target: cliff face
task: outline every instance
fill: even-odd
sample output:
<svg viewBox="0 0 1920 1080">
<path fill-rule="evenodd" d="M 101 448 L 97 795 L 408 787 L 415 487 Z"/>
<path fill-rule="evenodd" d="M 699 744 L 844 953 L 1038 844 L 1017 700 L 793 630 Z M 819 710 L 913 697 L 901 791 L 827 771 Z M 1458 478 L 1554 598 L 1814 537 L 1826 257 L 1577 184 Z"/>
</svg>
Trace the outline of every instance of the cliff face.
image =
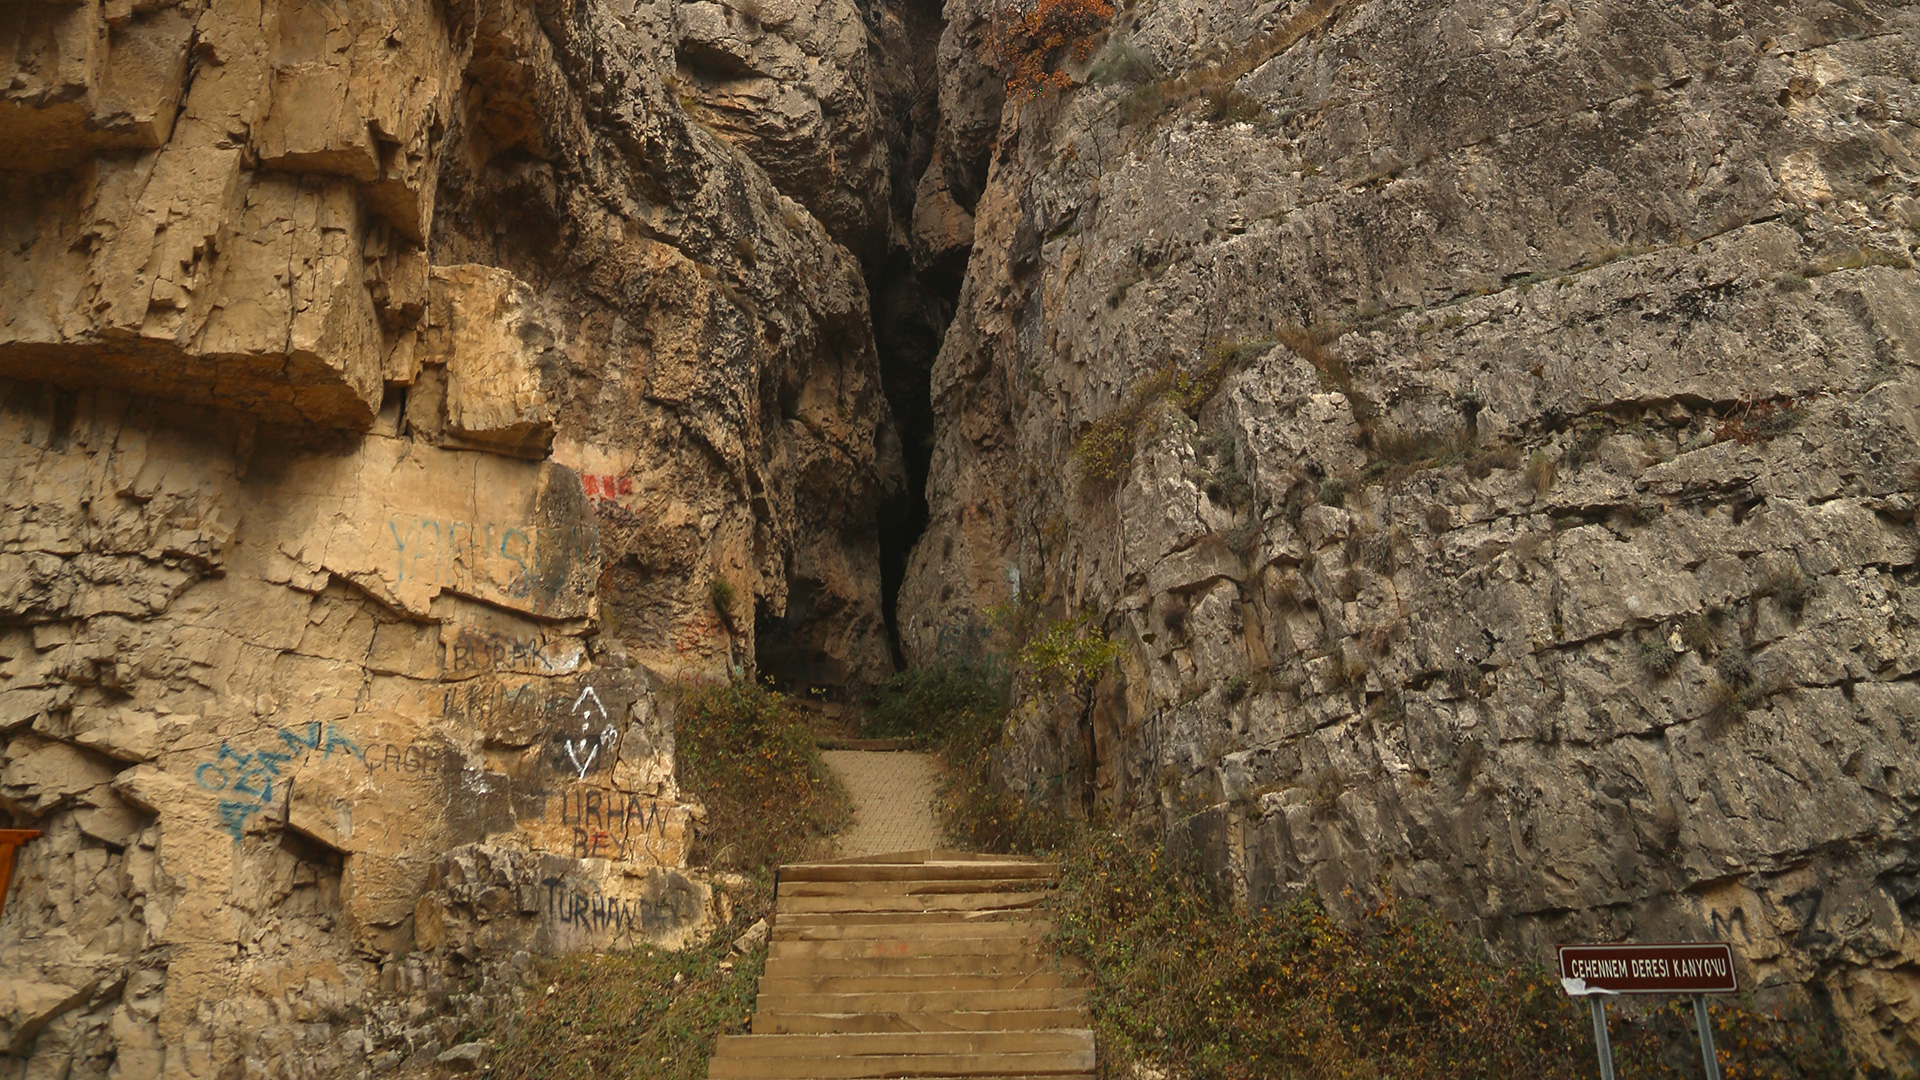
<svg viewBox="0 0 1920 1080">
<path fill-rule="evenodd" d="M 979 612 L 1019 600 L 1043 620 L 1087 612 L 1124 646 L 1119 670 L 1086 699 L 1029 695 L 1010 741 L 1004 778 L 1035 797 L 1154 822 L 1248 900 L 1307 883 L 1331 899 L 1386 886 L 1474 924 L 1516 956 L 1572 939 L 1718 937 L 1736 943 L 1750 985 L 1814 998 L 1870 1059 L 1892 1065 L 1920 1052 L 1920 873 L 1915 494 L 1920 485 L 1920 286 L 1911 263 L 1920 234 L 1920 12 L 1905 4 L 1226 3 L 1141 0 L 1112 29 L 1181 85 L 1140 74 L 1006 110 L 974 223 L 967 279 L 933 379 L 940 427 L 929 480 L 932 522 L 901 590 L 902 645 L 916 663 L 965 656 L 985 633 Z M 953 4 L 949 41 L 975 26 L 985 6 Z"/>
<path fill-rule="evenodd" d="M 701 811 L 674 788 L 672 718 L 659 680 L 747 671 L 772 626 L 798 679 L 839 686 L 889 671 L 875 515 L 903 481 L 857 250 L 905 233 L 883 183 L 905 135 L 869 69 L 911 83 L 912 65 L 869 62 L 866 25 L 835 4 L 799 14 L 835 32 L 794 41 L 846 149 L 803 125 L 790 135 L 824 165 L 786 170 L 768 128 L 789 118 L 791 100 L 742 104 L 738 130 L 707 124 L 685 69 L 721 11 L 671 3 L 331 4 L 213 0 L 130 4 L 20 0 L 0 6 L 0 229 L 8 254 L 0 301 L 0 820 L 45 831 L 23 854 L 0 934 L 0 1076 L 212 1076 L 386 1066 L 439 1051 L 486 1001 L 453 992 L 526 967 L 530 953 L 685 940 L 726 901 L 685 859 Z"/>
</svg>

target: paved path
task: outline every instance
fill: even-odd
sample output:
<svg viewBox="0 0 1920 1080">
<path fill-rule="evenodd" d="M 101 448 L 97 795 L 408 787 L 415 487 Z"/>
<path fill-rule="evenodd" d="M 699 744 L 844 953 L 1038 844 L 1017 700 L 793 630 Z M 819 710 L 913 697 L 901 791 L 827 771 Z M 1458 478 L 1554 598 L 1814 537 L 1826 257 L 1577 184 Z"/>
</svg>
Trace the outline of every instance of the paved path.
<svg viewBox="0 0 1920 1080">
<path fill-rule="evenodd" d="M 940 836 L 933 809 L 938 776 L 932 755 L 912 752 L 822 751 L 825 762 L 848 787 L 854 807 L 853 825 L 837 839 L 838 856 L 846 858 L 938 848 Z"/>
</svg>

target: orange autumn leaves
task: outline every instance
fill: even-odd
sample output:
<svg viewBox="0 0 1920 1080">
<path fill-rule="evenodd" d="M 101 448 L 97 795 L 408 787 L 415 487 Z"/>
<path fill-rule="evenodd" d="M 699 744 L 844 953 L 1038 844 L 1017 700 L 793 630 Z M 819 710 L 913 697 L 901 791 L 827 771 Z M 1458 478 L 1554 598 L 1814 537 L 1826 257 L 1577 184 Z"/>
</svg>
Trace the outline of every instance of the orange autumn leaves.
<svg viewBox="0 0 1920 1080">
<path fill-rule="evenodd" d="M 1065 58 L 1083 62 L 1091 55 L 1096 35 L 1110 24 L 1115 9 L 1105 0 L 1032 0 L 1026 3 L 998 8 L 991 17 L 983 41 L 984 61 L 1005 78 L 1008 95 L 1021 102 L 1070 86 L 1073 80 L 1056 66 Z"/>
</svg>

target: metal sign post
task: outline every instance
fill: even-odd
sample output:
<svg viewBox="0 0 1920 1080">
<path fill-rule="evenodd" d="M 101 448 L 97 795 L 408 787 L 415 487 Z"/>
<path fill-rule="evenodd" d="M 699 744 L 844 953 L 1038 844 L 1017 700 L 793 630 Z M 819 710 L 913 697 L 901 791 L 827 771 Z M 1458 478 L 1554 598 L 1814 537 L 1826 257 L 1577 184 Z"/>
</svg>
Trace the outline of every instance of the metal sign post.
<svg viewBox="0 0 1920 1080">
<path fill-rule="evenodd" d="M 1590 1004 L 1602 1080 L 1615 1080 L 1603 996 L 1617 994 L 1689 994 L 1692 1000 L 1707 1080 L 1721 1080 L 1705 997 L 1708 993 L 1734 993 L 1738 988 L 1731 947 L 1723 942 L 1613 945 L 1563 945 L 1558 948 L 1562 985 L 1571 996 L 1587 996 Z"/>
<path fill-rule="evenodd" d="M 1696 993 L 1692 998 L 1698 1033 L 1706 1076 L 1706 1080 L 1722 1080 L 1704 994 Z"/>
<path fill-rule="evenodd" d="M 1600 993 L 1589 992 L 1588 997 L 1590 1004 L 1600 1071 L 1602 1080 L 1615 1080 L 1615 1072 L 1610 1043 L 1604 996 Z"/>
</svg>

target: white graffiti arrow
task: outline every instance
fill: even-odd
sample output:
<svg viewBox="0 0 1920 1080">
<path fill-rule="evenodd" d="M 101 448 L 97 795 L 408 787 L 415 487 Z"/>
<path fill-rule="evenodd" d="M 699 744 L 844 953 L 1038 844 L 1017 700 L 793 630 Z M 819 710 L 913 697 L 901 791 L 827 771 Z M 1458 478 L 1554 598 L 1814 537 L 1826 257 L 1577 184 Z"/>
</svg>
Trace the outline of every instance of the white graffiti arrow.
<svg viewBox="0 0 1920 1080">
<path fill-rule="evenodd" d="M 600 748 L 611 744 L 617 737 L 616 729 L 610 723 L 600 733 L 597 739 L 586 738 L 565 740 L 564 744 L 568 757 L 577 771 L 578 778 L 583 779 L 597 757 Z M 597 711 L 599 720 L 606 721 L 609 717 L 604 705 L 596 691 L 591 687 L 587 687 L 578 695 L 571 711 L 582 718 L 580 733 L 584 736 L 590 732 L 594 722 L 592 713 Z"/>
<path fill-rule="evenodd" d="M 583 689 L 572 706 L 571 712 L 575 715 L 585 716 L 581 706 L 591 698 L 592 708 L 598 711 L 601 719 L 606 719 L 608 714 L 597 692 L 590 686 Z M 589 721 L 583 720 L 583 729 Z"/>
</svg>

